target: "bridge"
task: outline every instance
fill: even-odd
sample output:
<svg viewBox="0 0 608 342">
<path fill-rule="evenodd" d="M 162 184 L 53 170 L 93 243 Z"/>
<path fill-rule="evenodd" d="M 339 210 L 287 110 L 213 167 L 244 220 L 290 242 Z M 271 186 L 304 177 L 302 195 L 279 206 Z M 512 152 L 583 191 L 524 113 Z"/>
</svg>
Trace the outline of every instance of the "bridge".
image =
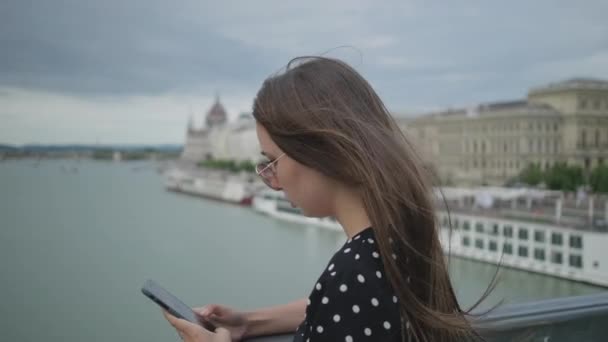
<svg viewBox="0 0 608 342">
<path fill-rule="evenodd" d="M 579 342 L 608 341 L 608 292 L 598 294 L 559 298 L 504 305 L 497 308 L 482 317 L 477 318 L 474 323 L 480 333 L 489 342 L 523 341 L 538 342 Z M 246 342 L 283 342 L 292 341 L 293 334 L 250 338 Z"/>
</svg>

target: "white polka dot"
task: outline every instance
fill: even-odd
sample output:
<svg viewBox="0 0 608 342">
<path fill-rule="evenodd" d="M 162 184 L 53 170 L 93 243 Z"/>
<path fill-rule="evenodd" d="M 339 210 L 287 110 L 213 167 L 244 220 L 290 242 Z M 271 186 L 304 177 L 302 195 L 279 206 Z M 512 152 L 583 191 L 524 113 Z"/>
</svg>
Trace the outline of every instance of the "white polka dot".
<svg viewBox="0 0 608 342">
<path fill-rule="evenodd" d="M 396 296 L 393 296 L 393 302 L 396 303 L 397 303 L 398 300 Z"/>
<path fill-rule="evenodd" d="M 320 283 L 317 283 L 316 285 L 316 289 L 319 290 L 321 290 L 322 287 Z"/>
<path fill-rule="evenodd" d="M 408 320 L 406 323 L 406 329 L 410 329 L 410 323 Z"/>
<path fill-rule="evenodd" d="M 344 253 L 348 253 L 352 250 L 349 248 L 348 248 L 344 250 Z"/>
<path fill-rule="evenodd" d="M 307 338 L 306 342 L 310 342 L 310 338 Z"/>
<path fill-rule="evenodd" d="M 326 304 L 330 301 L 329 300 L 327 297 L 323 297 L 321 302 L 323 303 L 321 304 Z"/>
<path fill-rule="evenodd" d="M 360 283 L 364 283 L 365 281 L 365 279 L 363 275 L 359 274 L 357 277 L 357 278 Z"/>
<path fill-rule="evenodd" d="M 354 313 L 359 313 L 360 311 L 360 309 L 358 305 L 353 305 L 352 309 Z"/>
<path fill-rule="evenodd" d="M 318 327 L 317 325 L 317 329 L 316 329 L 318 333 L 322 333 L 323 331 L 323 327 L 319 325 Z"/>
<path fill-rule="evenodd" d="M 308 297 L 307 301 L 307 305 L 310 305 L 311 303 L 310 299 Z"/>
<path fill-rule="evenodd" d="M 374 240 L 370 238 L 368 240 L 369 243 L 373 244 L 374 242 Z"/>
<path fill-rule="evenodd" d="M 395 241 L 390 237 L 389 238 L 389 242 L 392 243 Z"/>
<path fill-rule="evenodd" d="M 385 329 L 389 330 L 391 327 L 390 323 L 387 321 L 385 321 L 383 325 Z"/>
<path fill-rule="evenodd" d="M 354 240 L 358 240 L 360 237 L 360 235 L 357 235 L 354 239 Z"/>
<path fill-rule="evenodd" d="M 372 305 L 374 306 L 378 306 L 379 304 L 378 300 L 376 298 L 372 298 L 371 301 Z"/>
<path fill-rule="evenodd" d="M 336 274 L 335 270 L 334 272 L 331 272 L 330 274 L 331 276 L 335 276 Z"/>
<path fill-rule="evenodd" d="M 341 292 L 346 292 L 347 290 L 347 286 L 344 284 L 342 284 L 339 289 L 340 289 Z"/>
<path fill-rule="evenodd" d="M 340 317 L 338 314 L 334 315 L 333 318 L 334 322 L 339 322 L 341 318 Z"/>
<path fill-rule="evenodd" d="M 382 278 L 382 275 L 380 271 L 377 271 L 376 274 L 378 278 Z"/>
<path fill-rule="evenodd" d="M 372 332 L 370 328 L 366 328 L 365 327 L 364 332 L 366 336 L 371 336 L 372 334 Z"/>
<path fill-rule="evenodd" d="M 328 268 L 329 272 L 330 271 L 334 268 L 334 264 L 332 263 Z"/>
<path fill-rule="evenodd" d="M 410 283 L 411 281 L 410 277 L 408 275 L 407 279 L 407 283 Z"/>
<path fill-rule="evenodd" d="M 353 342 L 353 338 L 349 335 L 348 334 L 345 338 L 345 341 L 348 342 Z"/>
<path fill-rule="evenodd" d="M 356 254 L 355 257 L 356 261 L 357 260 L 360 258 L 359 254 Z"/>
<path fill-rule="evenodd" d="M 374 258 L 379 258 L 379 254 L 378 253 L 374 251 L 372 254 Z"/>
<path fill-rule="evenodd" d="M 392 258 L 396 260 L 397 258 L 396 254 L 394 253 L 392 253 Z"/>
</svg>

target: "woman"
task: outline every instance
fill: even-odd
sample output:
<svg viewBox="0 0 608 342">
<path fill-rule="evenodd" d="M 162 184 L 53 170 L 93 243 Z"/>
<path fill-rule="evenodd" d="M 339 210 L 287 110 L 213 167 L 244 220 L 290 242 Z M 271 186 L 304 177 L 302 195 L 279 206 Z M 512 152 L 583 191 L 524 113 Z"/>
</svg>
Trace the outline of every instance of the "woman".
<svg viewBox="0 0 608 342">
<path fill-rule="evenodd" d="M 378 96 L 366 80 L 353 69 L 341 61 L 320 57 L 301 57 L 290 61 L 285 72 L 265 81 L 254 102 L 253 111 L 262 153 L 269 160 L 257 166 L 258 173 L 270 188 L 284 191 L 286 197 L 306 215 L 313 217 L 335 217 L 349 239 L 333 257 L 314 286 L 309 297 L 284 305 L 251 312 L 239 312 L 220 305 L 210 305 L 196 310 L 202 319 L 219 327 L 213 332 L 165 314 L 185 341 L 235 341 L 247 337 L 296 331 L 294 341 L 459 341 L 477 336 L 466 318 L 467 313 L 460 308 L 451 285 L 439 240 L 430 178 L 416 152 L 396 124 Z"/>
</svg>

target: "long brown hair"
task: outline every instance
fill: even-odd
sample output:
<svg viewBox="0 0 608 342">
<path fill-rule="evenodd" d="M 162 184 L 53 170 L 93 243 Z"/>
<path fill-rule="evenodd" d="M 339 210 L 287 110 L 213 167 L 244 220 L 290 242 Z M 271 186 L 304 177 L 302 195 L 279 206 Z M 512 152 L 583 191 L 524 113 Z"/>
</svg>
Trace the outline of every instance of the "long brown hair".
<svg viewBox="0 0 608 342">
<path fill-rule="evenodd" d="M 433 179 L 413 146 L 396 123 L 373 88 L 359 73 L 342 61 L 324 57 L 298 57 L 289 62 L 285 71 L 265 80 L 254 101 L 253 116 L 269 133 L 273 140 L 285 153 L 298 162 L 358 189 L 370 218 L 387 275 L 399 300 L 404 338 L 408 335 L 417 341 L 457 341 L 478 336 L 467 317 L 469 311 L 461 310 L 451 284 L 438 235 L 438 225 L 432 191 Z"/>
</svg>

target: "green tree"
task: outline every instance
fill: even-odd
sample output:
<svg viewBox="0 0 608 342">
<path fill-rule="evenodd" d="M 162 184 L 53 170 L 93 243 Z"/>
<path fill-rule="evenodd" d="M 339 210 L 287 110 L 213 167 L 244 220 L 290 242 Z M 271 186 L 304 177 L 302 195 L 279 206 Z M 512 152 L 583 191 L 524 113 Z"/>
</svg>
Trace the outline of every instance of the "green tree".
<svg viewBox="0 0 608 342">
<path fill-rule="evenodd" d="M 569 166 L 564 163 L 556 163 L 553 167 L 546 171 L 543 177 L 548 188 L 555 190 L 575 191 L 579 186 L 584 184 L 584 177 L 582 168 L 579 166 Z"/>
<path fill-rule="evenodd" d="M 529 164 L 526 168 L 522 170 L 519 177 L 520 181 L 529 185 L 534 186 L 539 184 L 543 179 L 543 174 L 538 164 Z"/>
<path fill-rule="evenodd" d="M 594 192 L 598 192 L 607 193 L 608 191 L 608 168 L 604 165 L 600 165 L 592 171 L 590 175 L 589 182 L 591 187 Z"/>
</svg>

